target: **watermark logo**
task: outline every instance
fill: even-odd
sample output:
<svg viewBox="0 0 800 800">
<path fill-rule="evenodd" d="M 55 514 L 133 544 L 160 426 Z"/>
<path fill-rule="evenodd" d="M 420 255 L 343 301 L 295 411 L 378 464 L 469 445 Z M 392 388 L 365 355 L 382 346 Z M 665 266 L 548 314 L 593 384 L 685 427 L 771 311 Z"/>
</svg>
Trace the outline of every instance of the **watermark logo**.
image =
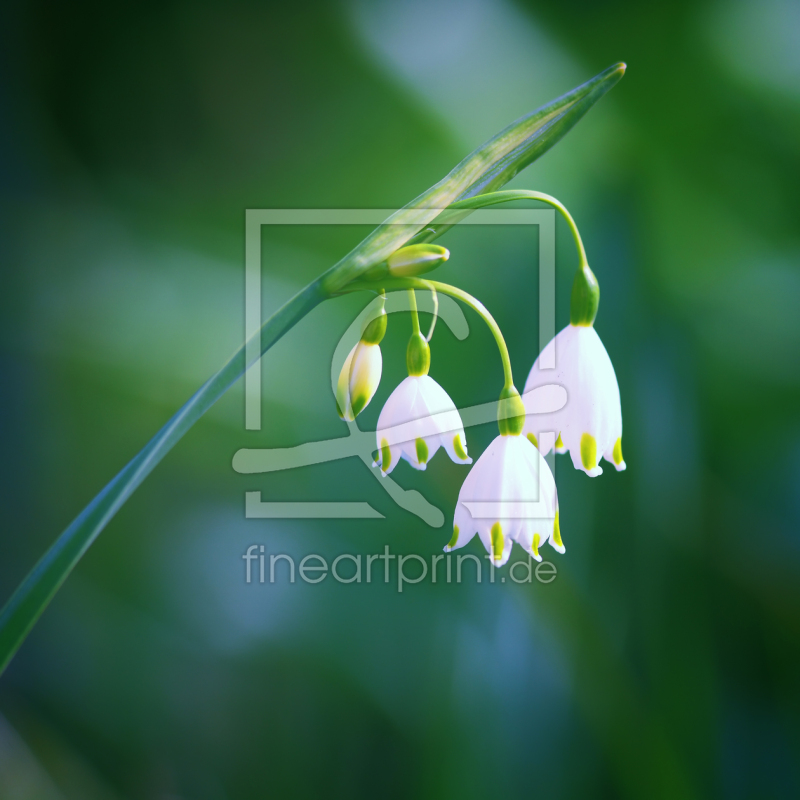
<svg viewBox="0 0 800 800">
<path fill-rule="evenodd" d="M 298 565 L 292 556 L 284 553 L 268 554 L 265 545 L 252 544 L 241 557 L 245 564 L 244 575 L 245 583 L 271 584 L 280 583 L 294 584 L 297 580 L 309 584 L 322 583 L 329 578 L 341 584 L 354 584 L 381 582 L 395 585 L 397 593 L 403 593 L 405 586 L 419 584 L 427 579 L 432 583 L 460 583 L 471 581 L 481 584 L 485 573 L 490 583 L 496 583 L 497 572 L 491 564 L 491 556 L 486 554 L 487 566 L 484 574 L 482 561 L 474 554 L 445 555 L 441 554 L 431 555 L 429 560 L 418 554 L 392 554 L 387 544 L 382 553 L 362 555 L 346 553 L 336 556 L 330 564 L 324 556 L 313 553 L 303 556 Z M 557 576 L 557 567 L 550 561 L 535 562 L 529 557 L 509 563 L 508 578 L 516 584 L 532 583 L 534 579 L 543 584 L 552 583 Z M 507 578 L 504 574 L 499 581 L 504 584 Z"/>
<path fill-rule="evenodd" d="M 246 212 L 245 323 L 248 346 L 247 361 L 252 364 L 245 376 L 245 429 L 261 430 L 261 367 L 257 333 L 261 326 L 261 231 L 263 225 L 379 225 L 396 210 L 322 209 L 251 209 Z M 445 514 L 416 491 L 404 489 L 390 476 L 383 476 L 372 465 L 376 447 L 375 432 L 360 430 L 357 420 L 347 421 L 348 436 L 306 443 L 290 448 L 261 449 L 242 448 L 233 457 L 233 469 L 242 474 L 267 473 L 354 457 L 359 458 L 396 504 L 436 529 L 444 524 Z M 539 234 L 539 351 L 555 336 L 555 211 L 551 209 L 487 209 L 476 211 L 460 221 L 458 225 L 496 225 L 537 226 Z M 245 493 L 246 518 L 355 518 L 382 519 L 383 515 L 366 502 L 316 501 L 288 502 L 262 501 L 260 490 Z M 365 308 L 343 335 L 335 350 L 331 367 L 332 392 L 335 396 L 339 373 L 347 355 L 358 340 L 364 323 L 377 313 L 377 298 Z M 462 310 L 452 298 L 439 296 L 438 317 L 460 341 L 469 335 L 469 326 Z M 536 388 L 536 406 L 542 414 L 557 411 L 566 404 L 566 392 L 561 386 L 551 385 Z M 496 402 L 459 409 L 462 424 L 465 428 L 496 420 Z M 410 311 L 407 292 L 388 292 L 385 303 L 386 313 Z M 541 492 L 513 516 L 533 518 L 547 516 L 539 506 Z M 496 503 L 471 503 L 472 517 L 496 516 Z M 540 368 L 555 368 L 555 351 L 551 349 L 540 356 Z M 392 431 L 393 440 L 402 441 L 402 425 Z M 543 433 L 542 437 L 555 437 L 555 433 Z M 430 216 L 430 208 L 419 211 Z"/>
</svg>

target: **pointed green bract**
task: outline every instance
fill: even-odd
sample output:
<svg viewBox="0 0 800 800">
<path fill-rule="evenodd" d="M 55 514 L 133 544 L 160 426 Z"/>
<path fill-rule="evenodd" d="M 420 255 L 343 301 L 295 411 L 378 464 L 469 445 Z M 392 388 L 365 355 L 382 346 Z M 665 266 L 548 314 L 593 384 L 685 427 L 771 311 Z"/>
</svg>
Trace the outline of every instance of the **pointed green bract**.
<svg viewBox="0 0 800 800">
<path fill-rule="evenodd" d="M 455 178 L 475 157 L 488 159 L 482 175 L 450 202 L 457 202 L 498 190 L 547 151 L 571 129 L 597 101 L 621 79 L 626 69 L 625 63 L 617 63 L 577 88 L 513 123 L 459 164 L 439 186 Z M 420 225 L 418 235 L 407 240 L 409 244 L 433 241 L 471 212 L 465 210 L 457 214 L 445 211 L 441 216 Z M 427 192 L 411 204 L 423 206 Z"/>
<path fill-rule="evenodd" d="M 455 167 L 446 177 L 393 215 L 322 277 L 325 292 L 335 293 L 373 267 L 384 261 L 403 245 L 433 241 L 455 222 L 449 221 L 445 226 L 434 222 L 442 209 L 457 201 L 499 189 L 558 142 L 608 90 L 620 80 L 626 69 L 625 64 L 621 63 L 612 66 L 577 88 L 516 121 L 474 151 Z"/>
</svg>

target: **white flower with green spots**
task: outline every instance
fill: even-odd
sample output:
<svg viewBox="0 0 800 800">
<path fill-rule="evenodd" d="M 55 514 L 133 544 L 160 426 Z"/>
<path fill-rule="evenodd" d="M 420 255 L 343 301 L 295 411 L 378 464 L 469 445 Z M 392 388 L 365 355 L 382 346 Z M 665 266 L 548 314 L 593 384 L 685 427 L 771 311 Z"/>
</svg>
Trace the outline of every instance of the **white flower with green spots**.
<svg viewBox="0 0 800 800">
<path fill-rule="evenodd" d="M 526 403 L 527 416 L 524 431 L 546 456 L 553 444 L 552 440 L 547 441 L 541 432 L 551 432 L 557 435 L 554 446 L 558 453 L 569 452 L 575 467 L 593 477 L 602 474 L 602 469 L 598 463 L 601 457 L 612 463 L 619 472 L 627 468 L 622 453 L 622 421 L 619 389 L 613 366 L 606 350 L 593 326 L 570 324 L 555 336 L 536 360 L 526 381 L 523 399 Z M 531 390 L 550 383 L 560 384 L 567 390 L 567 403 L 561 410 L 547 414 L 538 412 L 531 400 L 525 400 Z M 555 369 L 540 369 L 540 363 L 555 363 Z"/>
<path fill-rule="evenodd" d="M 557 491 L 552 473 L 539 451 L 524 435 L 500 434 L 486 449 L 468 475 L 460 491 L 454 517 L 453 537 L 444 549 L 446 553 L 464 546 L 477 532 L 494 565 L 500 568 L 508 561 L 514 541 L 538 561 L 543 560 L 539 550 L 547 542 L 560 553 L 565 552 L 560 533 Z"/>
<path fill-rule="evenodd" d="M 384 477 L 393 470 L 402 457 L 417 470 L 424 470 L 439 448 L 443 446 L 453 462 L 461 464 L 471 464 L 472 460 L 468 455 L 463 425 L 455 404 L 443 388 L 428 375 L 413 375 L 403 380 L 392 393 L 381 411 L 376 432 L 378 451 L 374 466 L 379 466 Z"/>
<path fill-rule="evenodd" d="M 409 376 L 392 392 L 380 414 L 376 434 L 378 451 L 373 465 L 379 467 L 384 477 L 390 473 L 402 457 L 417 470 L 424 470 L 440 447 L 444 448 L 455 463 L 470 464 L 472 460 L 467 454 L 465 435 L 460 415 L 453 401 L 440 385 L 428 375 L 430 364 L 430 348 L 427 338 L 421 334 L 413 292 L 409 292 L 415 329 L 407 345 L 406 362 Z"/>
</svg>

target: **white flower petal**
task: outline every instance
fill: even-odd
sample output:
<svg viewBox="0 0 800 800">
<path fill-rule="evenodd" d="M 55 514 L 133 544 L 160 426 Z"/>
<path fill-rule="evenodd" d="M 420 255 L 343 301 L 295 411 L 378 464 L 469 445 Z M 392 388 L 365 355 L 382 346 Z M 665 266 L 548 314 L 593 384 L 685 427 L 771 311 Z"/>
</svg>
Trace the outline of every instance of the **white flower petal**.
<svg viewBox="0 0 800 800">
<path fill-rule="evenodd" d="M 500 436 L 495 438 L 471 470 L 461 488 L 454 516 L 454 534 L 445 551 L 463 547 L 477 533 L 497 567 L 506 563 L 510 555 L 512 543 L 516 540 L 526 551 L 531 552 L 535 534 L 539 537 L 536 544 L 537 549 L 550 539 L 558 506 L 555 482 L 547 464 L 535 446 L 524 436 Z M 537 553 L 533 556 L 541 561 L 541 556 Z"/>
<path fill-rule="evenodd" d="M 380 452 L 375 462 L 385 474 L 390 473 L 401 457 L 417 469 L 423 470 L 443 444 L 453 459 L 459 463 L 472 463 L 466 453 L 463 427 L 457 409 L 445 391 L 430 376 L 409 376 L 397 386 L 381 411 L 376 433 L 377 444 Z M 459 444 L 462 448 L 463 458 L 457 454 L 453 439 L 456 435 L 461 437 Z M 388 459 L 383 457 L 383 452 L 387 452 Z"/>
<path fill-rule="evenodd" d="M 567 325 L 548 345 L 534 364 L 526 382 L 524 394 L 539 386 L 554 383 L 564 387 L 568 393 L 567 403 L 560 411 L 544 414 L 536 413 L 537 409 L 526 406 L 528 414 L 524 432 L 534 434 L 543 453 L 549 452 L 550 442 L 540 435 L 544 431 L 555 431 L 560 437 L 556 444 L 556 452 L 570 452 L 574 466 L 592 476 L 602 474 L 602 468 L 597 464 L 602 456 L 611 461 L 618 470 L 624 468 L 621 452 L 622 420 L 619 390 L 613 366 L 606 350 L 593 326 L 579 326 Z M 540 361 L 553 363 L 552 352 L 555 348 L 555 369 L 540 370 Z M 615 460 L 615 447 L 619 458 Z"/>
</svg>

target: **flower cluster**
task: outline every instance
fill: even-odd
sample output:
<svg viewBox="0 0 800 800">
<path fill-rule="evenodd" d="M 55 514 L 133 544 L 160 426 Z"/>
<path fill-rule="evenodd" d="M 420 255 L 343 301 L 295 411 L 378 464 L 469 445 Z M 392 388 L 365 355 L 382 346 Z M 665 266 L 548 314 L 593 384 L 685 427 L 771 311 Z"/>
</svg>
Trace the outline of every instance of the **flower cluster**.
<svg viewBox="0 0 800 800">
<path fill-rule="evenodd" d="M 594 327 L 599 301 L 599 285 L 588 264 L 574 221 L 557 200 L 531 192 L 558 208 L 570 223 L 582 259 L 572 287 L 570 324 L 556 335 L 533 363 L 522 398 L 515 387 L 507 348 L 496 322 L 480 302 L 459 288 L 415 277 L 447 259 L 449 252 L 433 245 L 413 245 L 399 250 L 367 278 L 383 288 L 406 288 L 409 292 L 413 329 L 406 353 L 408 376 L 393 391 L 381 411 L 377 427 L 375 465 L 386 477 L 403 458 L 415 469 L 424 470 L 441 447 L 456 464 L 471 464 L 461 417 L 449 395 L 429 374 L 431 360 L 430 339 L 420 332 L 414 289 L 424 289 L 447 294 L 471 306 L 492 329 L 503 362 L 505 381 L 498 403 L 499 434 L 481 455 L 463 482 L 455 509 L 452 536 L 445 548 L 446 552 L 465 546 L 477 533 L 497 568 L 508 562 L 514 541 L 539 562 L 546 543 L 560 553 L 565 551 L 560 529 L 558 495 L 553 475 L 544 457 L 553 447 L 557 453 L 569 452 L 574 466 L 592 477 L 603 473 L 598 461 L 603 457 L 619 471 L 626 467 L 622 454 L 622 421 L 619 388 L 610 358 Z M 382 362 L 379 344 L 386 330 L 386 315 L 382 305 L 379 316 L 368 323 L 341 370 L 337 392 L 337 405 L 341 418 L 353 420 L 371 400 L 380 381 Z M 567 403 L 557 410 L 547 405 L 547 394 L 535 390 L 554 383 L 566 389 Z"/>
</svg>

